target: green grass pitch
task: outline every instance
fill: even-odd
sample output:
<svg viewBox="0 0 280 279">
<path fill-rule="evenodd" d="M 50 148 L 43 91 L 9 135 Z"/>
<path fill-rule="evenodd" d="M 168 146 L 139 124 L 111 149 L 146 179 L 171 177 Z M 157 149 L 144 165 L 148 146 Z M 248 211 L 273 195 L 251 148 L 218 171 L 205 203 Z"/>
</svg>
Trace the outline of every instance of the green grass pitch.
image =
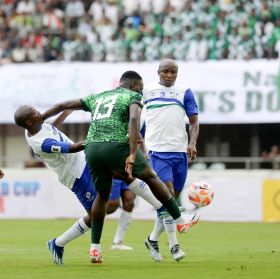
<svg viewBox="0 0 280 279">
<path fill-rule="evenodd" d="M 110 219 L 106 221 L 102 240 L 104 263 L 100 265 L 92 265 L 89 261 L 88 254 L 90 238 L 89 233 L 69 244 L 65 250 L 65 266 L 58 266 L 52 263 L 49 252 L 46 247 L 47 240 L 58 235 L 71 225 L 75 220 L 0 220 L 0 279 L 7 279 L 27 278 L 31 279 L 58 278 L 77 279 L 81 278 L 108 279 L 177 279 L 181 278 L 200 279 L 209 278 L 213 279 L 244 278 L 253 279 L 257 278 L 274 279 L 280 278 L 280 223 L 274 224 L 244 223 L 214 223 L 202 222 L 192 228 L 188 234 L 178 236 L 181 246 L 187 253 L 187 257 L 179 263 L 173 261 L 168 250 L 166 236 L 162 235 L 160 239 L 160 246 L 164 259 L 161 263 L 152 262 L 148 250 L 143 246 L 143 241 L 154 226 L 151 221 L 134 221 L 127 233 L 125 243 L 134 247 L 134 251 L 110 251 L 111 242 L 118 222 Z"/>
</svg>

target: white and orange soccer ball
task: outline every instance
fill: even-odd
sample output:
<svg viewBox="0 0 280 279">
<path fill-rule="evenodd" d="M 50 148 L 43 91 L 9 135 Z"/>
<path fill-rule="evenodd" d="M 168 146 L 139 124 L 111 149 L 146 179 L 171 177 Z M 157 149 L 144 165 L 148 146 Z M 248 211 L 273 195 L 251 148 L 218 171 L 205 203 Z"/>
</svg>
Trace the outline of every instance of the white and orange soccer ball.
<svg viewBox="0 0 280 279">
<path fill-rule="evenodd" d="M 190 186 L 188 190 L 188 195 L 190 202 L 194 205 L 198 207 L 204 207 L 208 205 L 212 202 L 214 196 L 214 192 L 212 186 L 207 183 L 203 181 L 199 181 L 197 182 L 193 182 Z"/>
</svg>

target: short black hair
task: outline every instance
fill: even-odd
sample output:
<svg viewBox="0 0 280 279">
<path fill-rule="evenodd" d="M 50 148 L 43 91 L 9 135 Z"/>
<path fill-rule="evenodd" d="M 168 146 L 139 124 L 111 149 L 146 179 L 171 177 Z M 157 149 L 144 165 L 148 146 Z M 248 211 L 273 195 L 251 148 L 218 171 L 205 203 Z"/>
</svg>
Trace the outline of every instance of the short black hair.
<svg viewBox="0 0 280 279">
<path fill-rule="evenodd" d="M 127 71 L 123 73 L 120 79 L 120 82 L 131 80 L 142 80 L 142 78 L 137 72 L 133 71 Z"/>
<path fill-rule="evenodd" d="M 25 123 L 28 118 L 30 113 L 30 109 L 32 109 L 32 107 L 26 105 L 22 105 L 24 106 L 21 106 L 15 111 L 14 116 L 15 123 L 19 126 L 24 128 L 28 128 L 27 127 L 26 123 Z"/>
</svg>

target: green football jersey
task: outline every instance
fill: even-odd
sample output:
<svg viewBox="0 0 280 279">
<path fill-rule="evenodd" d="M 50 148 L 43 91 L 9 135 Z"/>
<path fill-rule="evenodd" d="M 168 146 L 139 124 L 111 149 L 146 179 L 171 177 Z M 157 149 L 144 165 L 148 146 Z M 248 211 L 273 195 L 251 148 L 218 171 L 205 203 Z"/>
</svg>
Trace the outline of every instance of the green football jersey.
<svg viewBox="0 0 280 279">
<path fill-rule="evenodd" d="M 84 110 L 91 112 L 91 123 L 86 140 L 86 144 L 94 142 L 113 142 L 128 143 L 128 133 L 129 111 L 130 104 L 136 103 L 142 107 L 142 95 L 138 93 L 122 87 L 119 87 L 113 90 L 107 91 L 97 94 L 93 94 L 81 99 L 81 102 Z"/>
</svg>

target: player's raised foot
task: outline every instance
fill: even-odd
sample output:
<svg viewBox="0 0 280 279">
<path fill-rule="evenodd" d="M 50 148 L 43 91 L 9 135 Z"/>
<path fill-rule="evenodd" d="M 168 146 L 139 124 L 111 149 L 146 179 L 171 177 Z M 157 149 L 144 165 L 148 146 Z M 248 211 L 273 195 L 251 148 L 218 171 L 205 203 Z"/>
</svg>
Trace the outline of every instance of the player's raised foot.
<svg viewBox="0 0 280 279">
<path fill-rule="evenodd" d="M 197 211 L 195 211 L 192 218 L 190 223 L 190 227 L 196 225 L 199 221 L 200 217 L 200 213 Z"/>
<path fill-rule="evenodd" d="M 57 246 L 55 243 L 56 238 L 49 240 L 47 244 L 53 260 L 53 262 L 59 265 L 63 265 L 64 263 L 63 258 L 64 248 L 62 247 Z"/>
<path fill-rule="evenodd" d="M 158 262 L 162 261 L 163 258 L 159 251 L 158 241 L 151 241 L 148 236 L 148 238 L 144 241 L 145 245 L 146 246 L 148 250 L 149 248 L 150 254 L 151 256 L 154 261 Z"/>
<path fill-rule="evenodd" d="M 184 251 L 181 250 L 179 245 L 177 244 L 176 244 L 171 248 L 170 252 L 171 251 L 172 256 L 174 260 L 178 262 L 183 259 L 186 255 Z"/>
<path fill-rule="evenodd" d="M 188 223 L 184 224 L 177 224 L 177 229 L 180 234 L 187 233 L 190 227 L 190 224 Z"/>
<path fill-rule="evenodd" d="M 96 245 L 92 245 L 90 249 L 90 254 L 89 254 L 91 262 L 92 263 L 96 264 L 97 263 L 99 264 L 103 262 L 102 251 L 101 253 L 101 248 L 100 244 L 94 244 Z"/>
<path fill-rule="evenodd" d="M 132 251 L 133 249 L 132 247 L 125 245 L 121 243 L 113 243 L 111 247 L 111 250 L 119 250 L 128 251 Z"/>
<path fill-rule="evenodd" d="M 195 225 L 199 222 L 200 215 L 198 211 L 195 211 L 189 223 L 183 224 L 177 224 L 177 229 L 179 233 L 187 233 L 190 228 L 191 227 Z"/>
</svg>

